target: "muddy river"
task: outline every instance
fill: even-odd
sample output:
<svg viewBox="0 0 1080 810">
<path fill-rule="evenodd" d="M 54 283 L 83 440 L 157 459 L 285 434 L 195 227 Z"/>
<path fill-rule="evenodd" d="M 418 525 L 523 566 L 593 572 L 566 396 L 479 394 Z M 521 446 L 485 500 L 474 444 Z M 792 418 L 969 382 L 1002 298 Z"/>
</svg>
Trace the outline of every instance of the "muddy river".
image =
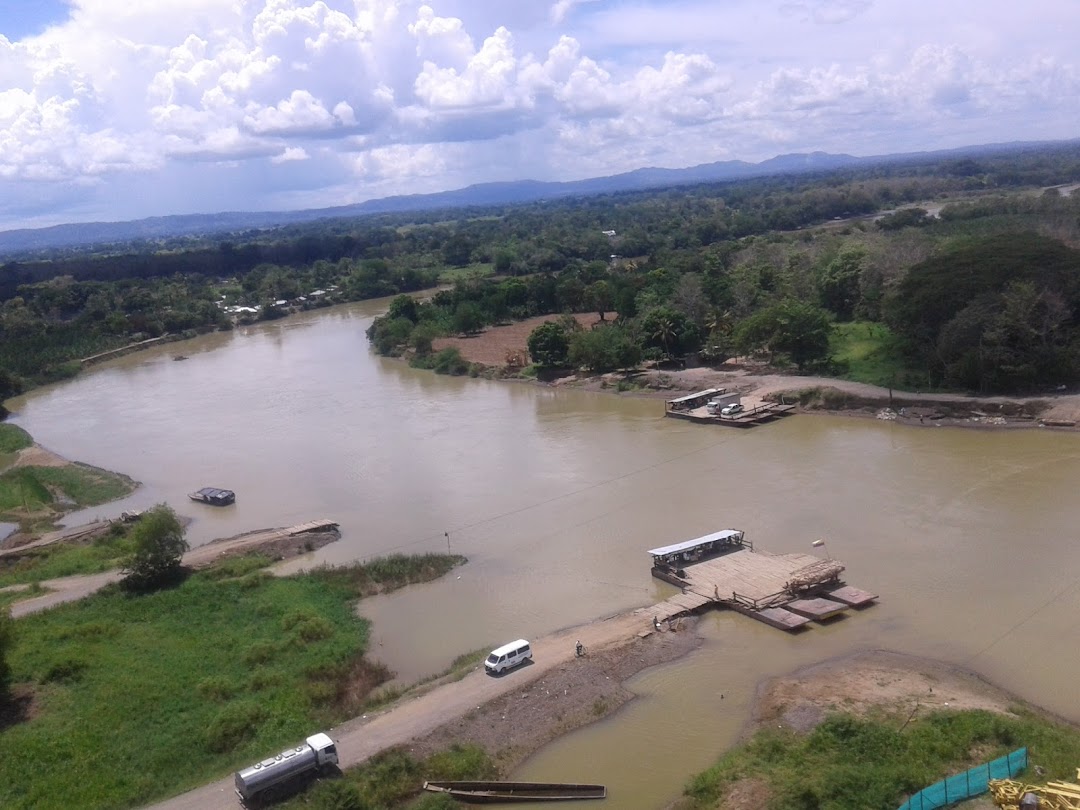
<svg viewBox="0 0 1080 810">
<path fill-rule="evenodd" d="M 471 562 L 444 580 L 364 603 L 363 612 L 374 620 L 376 653 L 407 682 L 442 669 L 459 653 L 547 632 L 658 600 L 672 591 L 650 577 L 647 549 L 729 527 L 744 529 L 758 549 L 810 553 L 813 539 L 826 538 L 826 551 L 846 564 L 848 582 L 881 595 L 878 607 L 795 637 L 732 614 L 712 614 L 701 623 L 706 640 L 701 650 L 681 662 L 644 672 L 630 684 L 643 697 L 607 720 L 562 739 L 519 768 L 519 778 L 606 782 L 619 808 L 658 808 L 677 795 L 690 774 L 708 765 L 738 734 L 760 678 L 860 648 L 880 647 L 937 658 L 971 667 L 1006 689 L 1079 722 L 1074 673 L 1080 671 L 1080 508 L 1073 489 L 1080 478 L 1080 434 L 1033 430 L 1001 432 L 907 427 L 875 420 L 803 415 L 747 431 L 664 420 L 662 401 L 438 376 L 371 355 L 363 331 L 385 302 L 374 301 L 161 347 L 105 364 L 68 383 L 38 390 L 10 404 L 15 422 L 62 455 L 129 474 L 143 484 L 129 499 L 72 516 L 69 523 L 166 502 L 195 519 L 188 532 L 193 545 L 246 530 L 328 517 L 341 523 L 343 538 L 304 563 L 338 562 L 394 552 L 454 550 Z M 222 510 L 190 503 L 185 494 L 206 485 L 236 490 L 237 504 Z"/>
</svg>

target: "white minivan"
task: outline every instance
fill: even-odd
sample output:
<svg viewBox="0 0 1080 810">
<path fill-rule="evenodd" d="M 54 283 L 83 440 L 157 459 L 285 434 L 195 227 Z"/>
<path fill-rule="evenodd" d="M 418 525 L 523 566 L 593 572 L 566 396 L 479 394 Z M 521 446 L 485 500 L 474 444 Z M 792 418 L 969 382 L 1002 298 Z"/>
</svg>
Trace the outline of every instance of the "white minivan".
<svg viewBox="0 0 1080 810">
<path fill-rule="evenodd" d="M 485 667 L 489 673 L 497 674 L 532 659 L 532 652 L 529 642 L 523 639 L 518 640 L 504 645 L 492 651 L 485 661 Z"/>
</svg>

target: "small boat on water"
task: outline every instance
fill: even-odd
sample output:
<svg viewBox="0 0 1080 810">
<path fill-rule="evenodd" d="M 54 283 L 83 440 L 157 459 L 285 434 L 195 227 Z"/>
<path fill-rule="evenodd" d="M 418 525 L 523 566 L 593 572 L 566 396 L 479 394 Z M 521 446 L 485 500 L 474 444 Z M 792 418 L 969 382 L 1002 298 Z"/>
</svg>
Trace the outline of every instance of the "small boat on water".
<svg viewBox="0 0 1080 810">
<path fill-rule="evenodd" d="M 495 781 L 425 781 L 423 788 L 428 791 L 447 794 L 460 801 L 477 804 L 516 803 L 550 801 L 570 801 L 588 799 L 602 799 L 606 797 L 605 785 L 565 783 L 542 783 Z"/>
<path fill-rule="evenodd" d="M 189 498 L 195 501 L 217 506 L 226 506 L 235 503 L 235 494 L 233 491 L 219 488 L 208 487 L 189 494 Z"/>
</svg>

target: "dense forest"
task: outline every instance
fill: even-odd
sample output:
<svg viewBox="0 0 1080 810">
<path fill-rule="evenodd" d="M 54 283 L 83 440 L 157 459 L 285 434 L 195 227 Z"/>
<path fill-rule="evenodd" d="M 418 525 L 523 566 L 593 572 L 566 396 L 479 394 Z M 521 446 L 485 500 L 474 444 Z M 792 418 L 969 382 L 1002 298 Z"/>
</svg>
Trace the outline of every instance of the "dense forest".
<svg viewBox="0 0 1080 810">
<path fill-rule="evenodd" d="M 582 367 L 597 371 L 631 368 L 641 363 L 720 362 L 734 355 L 759 357 L 776 364 L 840 375 L 852 373 L 834 349 L 845 324 L 864 323 L 891 359 L 890 384 L 988 392 L 1025 391 L 1080 382 L 1080 252 L 1080 197 L 1049 188 L 1080 180 L 1080 144 L 939 161 L 890 162 L 868 167 L 518 205 L 317 222 L 266 231 L 162 245 L 132 245 L 98 253 L 5 264 L 0 269 L 0 396 L 74 373 L 86 356 L 150 337 L 188 334 L 334 303 L 441 288 L 422 303 L 400 296 L 368 332 L 379 353 L 408 355 L 417 364 L 461 373 L 468 365 L 431 351 L 434 339 L 534 315 L 597 312 L 599 327 L 582 331 L 573 319 L 556 319 L 529 340 L 533 364 L 539 367 Z"/>
</svg>

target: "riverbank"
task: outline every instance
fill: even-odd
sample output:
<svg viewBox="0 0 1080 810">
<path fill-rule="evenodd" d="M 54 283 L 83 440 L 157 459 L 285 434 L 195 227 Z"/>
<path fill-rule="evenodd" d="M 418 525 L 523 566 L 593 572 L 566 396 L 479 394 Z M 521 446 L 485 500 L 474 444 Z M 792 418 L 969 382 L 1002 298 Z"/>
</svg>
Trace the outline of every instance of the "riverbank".
<svg viewBox="0 0 1080 810">
<path fill-rule="evenodd" d="M 532 754 L 561 736 L 612 714 L 635 698 L 624 682 L 647 668 L 679 659 L 699 647 L 703 639 L 693 630 L 696 620 L 681 621 L 679 631 L 649 632 L 623 637 L 604 647 L 597 644 L 582 657 L 568 659 L 513 691 L 483 704 L 421 738 L 411 741 L 407 749 L 413 757 L 422 758 L 455 744 L 475 744 L 487 753 L 503 774 L 508 774 Z M 527 677 L 527 669 L 519 673 Z"/>
<path fill-rule="evenodd" d="M 1080 393 L 1052 392 L 1039 396 L 990 396 L 902 391 L 836 378 L 778 372 L 764 364 L 749 362 L 730 362 L 720 366 L 683 369 L 644 368 L 627 373 L 619 372 L 596 375 L 566 373 L 542 379 L 520 377 L 518 365 L 527 355 L 527 339 L 533 328 L 553 317 L 543 316 L 513 324 L 493 327 L 467 338 L 443 338 L 434 342 L 434 349 L 456 348 L 467 362 L 486 368 L 486 376 L 503 379 L 525 380 L 534 384 L 668 400 L 687 393 L 718 387 L 739 392 L 747 409 L 768 401 L 796 401 L 802 410 L 879 418 L 913 426 L 950 426 L 988 428 L 1029 427 L 1076 429 L 1080 422 Z M 597 320 L 593 315 L 575 316 L 585 328 Z"/>
<path fill-rule="evenodd" d="M 60 518 L 72 511 L 113 501 L 127 496 L 138 487 L 138 482 L 125 475 L 69 460 L 40 446 L 24 431 L 12 425 L 0 424 L 0 430 L 9 437 L 17 432 L 25 436 L 25 444 L 0 461 L 0 521 L 17 525 L 18 529 L 0 540 L 0 549 L 9 549 L 35 542 L 45 532 L 54 528 Z"/>
</svg>

